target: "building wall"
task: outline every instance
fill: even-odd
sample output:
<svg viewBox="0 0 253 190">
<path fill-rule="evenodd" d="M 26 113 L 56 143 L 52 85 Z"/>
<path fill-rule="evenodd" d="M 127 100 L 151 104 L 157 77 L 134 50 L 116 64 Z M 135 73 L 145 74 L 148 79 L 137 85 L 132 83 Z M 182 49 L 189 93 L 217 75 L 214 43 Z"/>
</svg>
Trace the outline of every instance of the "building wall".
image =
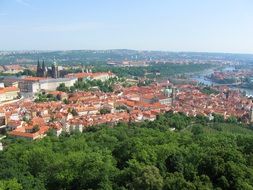
<svg viewBox="0 0 253 190">
<path fill-rule="evenodd" d="M 16 82 L 4 82 L 4 86 L 6 87 L 13 86 L 18 87 L 18 81 L 14 81 Z"/>
<path fill-rule="evenodd" d="M 105 81 L 109 79 L 110 78 L 109 74 L 100 74 L 102 75 L 95 76 L 94 79 L 97 80 Z"/>
<path fill-rule="evenodd" d="M 22 95 L 26 97 L 30 97 L 32 95 L 41 91 L 41 90 L 52 91 L 56 90 L 57 87 L 62 83 L 63 83 L 68 87 L 73 86 L 74 84 L 77 80 L 77 78 L 63 78 L 53 79 L 49 78 L 51 79 L 46 79 L 38 81 L 34 81 L 24 80 L 19 82 L 19 86 L 21 94 Z"/>
<path fill-rule="evenodd" d="M 168 99 L 163 99 L 159 100 L 160 103 L 166 105 L 170 105 L 172 102 L 172 98 L 166 98 Z"/>
<path fill-rule="evenodd" d="M 35 93 L 39 92 L 40 88 L 40 86 L 39 82 L 35 81 L 29 81 L 23 80 L 25 81 L 20 81 L 19 84 L 20 92 L 23 93 Z"/>
<path fill-rule="evenodd" d="M 0 94 L 0 102 L 10 101 L 16 99 L 18 96 L 19 91 L 10 91 L 12 92 L 7 92 Z"/>
<path fill-rule="evenodd" d="M 6 125 L 6 118 L 5 113 L 0 113 L 0 126 L 2 126 Z"/>
<path fill-rule="evenodd" d="M 56 90 L 58 86 L 62 83 L 66 84 L 65 85 L 65 86 L 70 87 L 74 85 L 74 84 L 77 80 L 77 78 L 68 78 L 70 79 L 64 78 L 57 78 L 59 79 L 54 79 L 44 80 L 40 81 L 40 90 L 52 91 Z"/>
</svg>

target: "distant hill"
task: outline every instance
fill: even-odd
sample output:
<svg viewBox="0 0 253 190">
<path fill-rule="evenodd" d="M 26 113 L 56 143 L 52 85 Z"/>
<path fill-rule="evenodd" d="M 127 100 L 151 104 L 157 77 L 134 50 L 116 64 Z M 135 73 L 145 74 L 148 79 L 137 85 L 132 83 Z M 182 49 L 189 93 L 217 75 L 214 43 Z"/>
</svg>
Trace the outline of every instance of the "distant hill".
<svg viewBox="0 0 253 190">
<path fill-rule="evenodd" d="M 52 62 L 54 59 L 63 64 L 66 63 L 70 64 L 85 63 L 95 61 L 103 61 L 101 62 L 110 61 L 118 61 L 129 60 L 136 61 L 141 60 L 152 61 L 161 60 L 159 61 L 183 60 L 187 59 L 193 62 L 197 60 L 207 61 L 211 61 L 218 60 L 239 62 L 248 63 L 253 63 L 253 55 L 249 54 L 240 54 L 218 53 L 189 52 L 177 52 L 155 51 L 142 51 L 122 49 L 116 49 L 114 50 L 79 50 L 57 51 L 0 51 L 0 64 L 13 64 L 20 63 L 18 64 L 26 63 L 35 64 L 38 59 L 45 59 L 46 62 Z"/>
</svg>

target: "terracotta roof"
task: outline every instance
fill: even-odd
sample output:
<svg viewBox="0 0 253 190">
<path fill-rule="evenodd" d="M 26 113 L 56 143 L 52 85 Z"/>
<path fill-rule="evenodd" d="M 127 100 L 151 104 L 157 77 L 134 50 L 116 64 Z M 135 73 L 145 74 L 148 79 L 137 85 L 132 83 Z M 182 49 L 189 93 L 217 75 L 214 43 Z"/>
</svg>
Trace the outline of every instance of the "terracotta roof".
<svg viewBox="0 0 253 190">
<path fill-rule="evenodd" d="M 14 86 L 10 86 L 12 87 L 8 87 L 0 88 L 0 94 L 6 93 L 9 92 L 13 92 L 17 91 L 18 93 L 19 90 L 20 89 Z"/>
<path fill-rule="evenodd" d="M 105 75 L 109 76 L 113 75 L 112 73 L 108 72 L 109 73 L 105 72 L 98 72 L 96 73 L 71 73 L 66 75 L 65 77 L 67 78 L 71 78 L 73 77 L 81 79 L 82 78 L 90 77 L 92 78 L 101 76 Z"/>
<path fill-rule="evenodd" d="M 9 135 L 13 136 L 24 137 L 29 138 L 33 138 L 37 135 L 34 133 L 27 133 L 14 130 L 14 131 L 9 132 Z"/>
<path fill-rule="evenodd" d="M 39 77 L 27 77 L 22 80 L 27 81 L 37 81 L 42 80 L 47 78 Z"/>
</svg>

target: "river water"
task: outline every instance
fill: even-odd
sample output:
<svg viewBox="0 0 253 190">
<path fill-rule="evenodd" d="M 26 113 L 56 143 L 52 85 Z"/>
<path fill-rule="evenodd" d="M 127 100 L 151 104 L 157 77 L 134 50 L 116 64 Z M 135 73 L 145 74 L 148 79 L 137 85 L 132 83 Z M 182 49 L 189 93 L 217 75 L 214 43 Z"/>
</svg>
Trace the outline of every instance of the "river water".
<svg viewBox="0 0 253 190">
<path fill-rule="evenodd" d="M 209 69 L 207 70 L 206 70 L 191 77 L 191 79 L 196 81 L 200 83 L 202 83 L 206 85 L 213 85 L 218 84 L 209 79 L 204 76 L 212 75 L 211 74 L 216 70 L 214 69 Z M 231 87 L 231 89 L 240 90 L 242 92 L 246 92 L 246 96 L 252 96 L 253 98 L 253 90 L 251 89 L 243 88 Z M 226 67 L 220 70 L 221 71 L 231 71 L 235 69 L 235 67 L 229 66 L 227 67 Z"/>
</svg>

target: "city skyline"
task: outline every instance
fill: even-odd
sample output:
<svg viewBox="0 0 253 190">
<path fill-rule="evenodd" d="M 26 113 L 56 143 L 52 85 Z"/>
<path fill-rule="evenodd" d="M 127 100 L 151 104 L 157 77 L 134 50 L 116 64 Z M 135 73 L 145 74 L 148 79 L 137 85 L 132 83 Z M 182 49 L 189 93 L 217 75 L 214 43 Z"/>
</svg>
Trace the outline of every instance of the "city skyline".
<svg viewBox="0 0 253 190">
<path fill-rule="evenodd" d="M 176 2 L 154 1 L 137 1 L 119 2 L 115 0 L 110 0 L 103 2 L 97 0 L 93 1 L 83 1 L 77 0 L 73 3 L 65 0 L 61 1 L 21 0 L 1 0 L 0 3 L 0 50 L 64 50 L 87 49 L 125 49 L 148 50 L 199 52 L 251 53 L 253 53 L 253 36 L 252 38 L 253 28 L 250 21 L 253 19 L 252 7 L 253 3 L 248 0 L 239 1 L 235 0 L 213 1 L 209 0 L 205 1 L 196 0 L 189 2 L 182 0 Z"/>
</svg>

